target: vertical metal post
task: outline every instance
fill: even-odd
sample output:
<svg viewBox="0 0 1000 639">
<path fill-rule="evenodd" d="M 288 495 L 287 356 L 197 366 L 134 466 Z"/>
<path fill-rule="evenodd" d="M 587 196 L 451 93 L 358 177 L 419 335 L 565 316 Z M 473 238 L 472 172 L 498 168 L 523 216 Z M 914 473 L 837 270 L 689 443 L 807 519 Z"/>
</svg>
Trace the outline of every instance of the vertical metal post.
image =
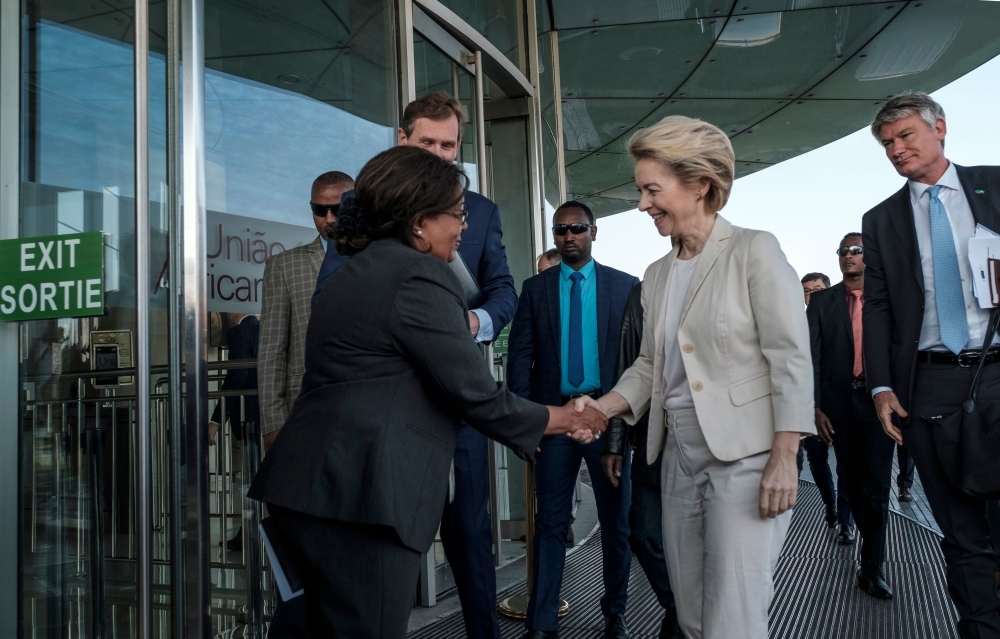
<svg viewBox="0 0 1000 639">
<path fill-rule="evenodd" d="M 489 173 L 487 163 L 485 132 L 484 103 L 484 87 L 485 77 L 482 65 L 482 52 L 477 50 L 474 54 L 475 76 L 475 98 L 474 103 L 476 108 L 475 117 L 475 123 L 477 150 L 477 165 L 479 193 L 486 197 L 490 197 L 492 189 L 489 183 Z"/>
<path fill-rule="evenodd" d="M 556 131 L 556 145 L 559 197 L 560 203 L 567 201 L 567 188 L 563 120 L 560 61 L 558 31 L 553 30 L 549 34 L 552 59 L 550 63 L 553 76 L 553 90 Z"/>
<path fill-rule="evenodd" d="M 13 639 L 20 636 L 19 619 L 20 533 L 22 529 L 19 510 L 21 430 L 19 367 L 19 322 L 0 322 L 0 405 L 6 408 L 0 412 L 0 440 L 5 444 L 0 450 L 0 520 L 10 524 L 0 527 L 0 639 Z M 0 2 L 0 239 L 17 239 L 19 232 L 20 136 L 20 78 L 21 2 Z M 34 514 L 38 505 L 32 501 L 31 510 Z M 34 539 L 35 527 L 31 528 L 30 539 Z M 33 428 L 29 437 L 35 437 Z M 32 456 L 32 469 L 35 462 Z"/>
<path fill-rule="evenodd" d="M 533 94 L 530 99 L 530 108 L 528 126 L 528 146 L 532 210 L 534 211 L 532 228 L 533 250 L 532 254 L 536 255 L 541 252 L 545 244 L 545 235 L 543 229 L 546 224 L 545 216 L 544 179 L 542 155 L 542 130 L 540 78 L 538 52 L 536 4 L 534 0 L 525 0 L 526 4 L 525 14 L 527 37 L 526 41 L 528 53 L 527 58 L 527 77 L 533 89 Z"/>
<path fill-rule="evenodd" d="M 170 469 L 169 475 L 170 513 L 170 616 L 173 637 L 183 637 L 186 617 L 184 543 L 185 506 L 184 501 L 185 480 L 183 451 L 182 356 L 183 284 L 182 227 L 181 210 L 178 199 L 180 180 L 179 159 L 180 121 L 179 117 L 180 51 L 180 0 L 167 0 L 166 106 L 166 155 L 168 230 L 168 367 L 169 437 Z"/>
<path fill-rule="evenodd" d="M 209 510 L 208 490 L 207 409 L 208 378 L 206 345 L 207 329 L 205 242 L 206 196 L 204 154 L 204 0 L 182 0 L 181 12 L 183 124 L 182 144 L 184 301 L 184 331 L 186 411 L 185 450 L 186 465 L 185 576 L 187 618 L 185 632 L 177 632 L 177 636 L 195 639 L 209 639 L 211 632 L 210 604 L 211 600 Z"/>
<path fill-rule="evenodd" d="M 397 20 L 398 50 L 397 61 L 400 86 L 401 102 L 399 111 L 401 116 L 404 107 L 416 98 L 416 91 L 414 61 L 413 18 L 413 9 L 412 0 L 397 0 Z"/>
<path fill-rule="evenodd" d="M 149 305 L 150 298 L 149 237 L 149 155 L 148 151 L 149 111 L 149 13 L 148 0 L 136 0 L 134 12 L 135 126 L 135 204 L 136 268 L 136 341 L 134 345 L 136 372 L 136 406 L 137 512 L 138 554 L 137 574 L 138 606 L 138 631 L 140 639 L 152 639 L 152 471 L 150 417 Z"/>
</svg>

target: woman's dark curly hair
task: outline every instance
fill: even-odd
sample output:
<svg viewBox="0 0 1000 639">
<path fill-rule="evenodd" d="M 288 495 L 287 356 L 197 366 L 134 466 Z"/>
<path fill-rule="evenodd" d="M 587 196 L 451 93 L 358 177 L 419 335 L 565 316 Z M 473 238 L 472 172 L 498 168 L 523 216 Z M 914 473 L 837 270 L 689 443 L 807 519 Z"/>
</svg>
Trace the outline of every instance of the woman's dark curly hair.
<svg viewBox="0 0 1000 639">
<path fill-rule="evenodd" d="M 397 238 L 413 247 L 412 227 L 414 218 L 421 215 L 432 217 L 453 208 L 461 201 L 468 189 L 468 178 L 458 164 L 444 160 L 421 148 L 400 146 L 380 153 L 367 163 L 358 175 L 355 188 L 355 198 L 344 203 L 338 211 L 335 235 L 338 252 L 344 255 L 355 255 L 377 239 Z"/>
</svg>

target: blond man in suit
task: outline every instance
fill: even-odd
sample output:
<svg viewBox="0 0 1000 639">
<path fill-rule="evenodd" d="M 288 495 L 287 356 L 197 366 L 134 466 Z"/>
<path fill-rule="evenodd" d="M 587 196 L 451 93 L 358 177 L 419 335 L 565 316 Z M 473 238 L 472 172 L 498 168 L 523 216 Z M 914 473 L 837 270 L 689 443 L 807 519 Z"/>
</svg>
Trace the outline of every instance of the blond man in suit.
<svg viewBox="0 0 1000 639">
<path fill-rule="evenodd" d="M 310 302 L 319 270 L 327 250 L 337 250 L 327 244 L 333 235 L 337 212 L 343 194 L 354 188 L 353 178 L 341 172 L 331 171 L 318 176 L 312 185 L 310 205 L 314 223 L 319 235 L 311 243 L 271 256 L 266 263 L 264 273 L 258 367 L 262 435 L 266 450 L 273 442 L 300 391 L 304 369 L 306 332 L 311 310 Z"/>
<path fill-rule="evenodd" d="M 594 402 L 610 417 L 621 413 L 630 424 L 649 409 L 647 464 L 663 451 L 662 482 L 664 547 L 681 628 L 689 639 L 767 638 L 767 612 L 773 592 L 772 574 L 789 525 L 797 489 L 796 455 L 801 434 L 813 434 L 813 388 L 809 330 L 802 310 L 799 280 L 771 233 L 735 227 L 717 213 L 727 201 L 733 181 L 735 158 L 726 134 L 709 123 L 674 115 L 636 134 L 628 143 L 641 196 L 639 207 L 650 215 L 659 234 L 674 239 L 672 252 L 648 268 L 642 283 L 642 305 L 647 319 L 639 357 L 611 392 L 597 400 L 578 399 L 580 406 Z"/>
</svg>

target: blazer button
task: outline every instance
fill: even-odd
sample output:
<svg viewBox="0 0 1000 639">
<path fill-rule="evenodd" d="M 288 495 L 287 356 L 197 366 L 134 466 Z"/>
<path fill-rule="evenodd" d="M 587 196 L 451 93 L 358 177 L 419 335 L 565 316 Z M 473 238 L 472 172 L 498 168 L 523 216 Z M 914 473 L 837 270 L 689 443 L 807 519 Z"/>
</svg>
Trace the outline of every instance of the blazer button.
<svg viewBox="0 0 1000 639">
<path fill-rule="evenodd" d="M 682 350 L 686 353 L 691 353 L 695 350 L 693 344 L 688 343 L 683 345 Z"/>
<path fill-rule="evenodd" d="M 702 383 L 703 382 L 697 381 L 692 384 L 693 391 L 699 392 L 702 391 L 704 387 Z"/>
</svg>

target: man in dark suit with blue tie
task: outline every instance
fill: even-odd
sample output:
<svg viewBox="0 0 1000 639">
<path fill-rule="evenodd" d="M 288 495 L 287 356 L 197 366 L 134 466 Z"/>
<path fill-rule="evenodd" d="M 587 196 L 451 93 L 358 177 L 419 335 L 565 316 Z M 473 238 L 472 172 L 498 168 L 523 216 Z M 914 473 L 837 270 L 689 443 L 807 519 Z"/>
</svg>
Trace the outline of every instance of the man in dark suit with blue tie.
<svg viewBox="0 0 1000 639">
<path fill-rule="evenodd" d="M 462 607 L 467 634 L 470 639 L 501 639 L 496 602 L 496 584 L 492 534 L 488 511 L 488 437 L 464 423 L 460 431 L 454 457 L 455 488 L 453 500 L 446 505 L 440 529 L 441 540 L 455 580 Z M 481 343 L 491 343 L 510 320 L 517 304 L 517 293 L 508 266 L 502 237 L 501 218 L 498 206 L 486 197 L 470 191 L 465 196 L 464 204 L 468 217 L 458 253 L 482 292 L 484 299 L 479 307 L 468 312 L 472 338 Z M 431 93 L 411 102 L 404 111 L 398 134 L 398 145 L 422 148 L 448 161 L 455 161 L 461 145 L 461 135 L 466 119 L 460 103 L 445 93 Z M 326 255 L 318 276 L 313 304 L 329 278 L 348 259 L 331 249 Z M 345 202 L 355 196 L 352 190 L 343 196 Z"/>
<path fill-rule="evenodd" d="M 864 356 L 867 382 L 884 432 L 899 444 L 905 445 L 917 466 L 924 492 L 943 535 L 941 543 L 949 592 L 959 614 L 958 633 L 962 639 L 1000 639 L 1000 607 L 994 579 L 997 566 L 991 542 L 986 500 L 965 494 L 949 477 L 959 472 L 950 458 L 939 456 L 934 437 L 938 417 L 958 412 L 968 396 L 985 340 L 990 314 L 973 295 L 968 246 L 978 223 L 997 233 L 1000 229 L 1000 166 L 961 167 L 949 161 L 945 155 L 946 120 L 942 107 L 924 93 L 904 93 L 884 103 L 870 128 L 897 172 L 908 181 L 899 191 L 863 215 L 862 231 L 866 267 L 863 315 Z M 1000 349 L 994 339 L 986 356 L 976 400 L 1000 401 Z"/>
<path fill-rule="evenodd" d="M 553 215 L 553 235 L 563 263 L 525 281 L 510 333 L 507 378 L 508 387 L 518 395 L 547 405 L 561 405 L 582 394 L 597 398 L 612 389 L 622 321 L 630 291 L 639 281 L 636 277 L 596 263 L 592 258 L 592 243 L 598 234 L 592 211 L 582 203 L 571 201 L 562 204 Z M 619 488 L 615 488 L 602 471 L 600 442 L 583 445 L 546 436 L 542 441 L 535 465 L 537 512 L 535 521 L 533 586 L 526 617 L 527 639 L 558 638 L 558 602 L 564 567 L 566 539 L 576 478 L 582 460 L 587 462 L 602 531 L 604 595 L 601 600 L 606 639 L 628 638 L 625 614 L 630 563 L 628 512 L 631 503 L 630 456 L 624 457 Z"/>
</svg>

